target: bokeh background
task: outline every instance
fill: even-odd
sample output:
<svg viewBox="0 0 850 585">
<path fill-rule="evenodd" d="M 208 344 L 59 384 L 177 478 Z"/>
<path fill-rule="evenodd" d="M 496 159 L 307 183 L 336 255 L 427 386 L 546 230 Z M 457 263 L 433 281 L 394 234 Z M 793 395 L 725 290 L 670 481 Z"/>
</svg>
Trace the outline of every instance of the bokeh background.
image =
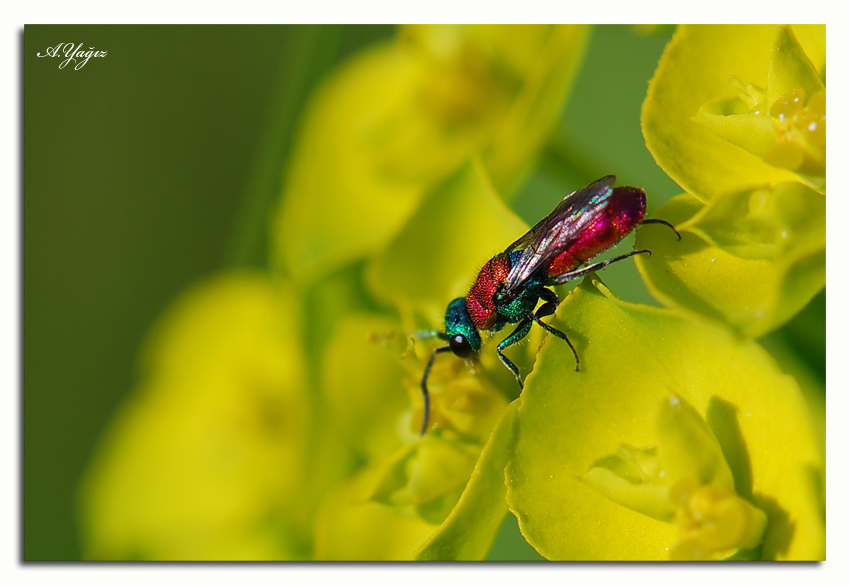
<svg viewBox="0 0 850 585">
<path fill-rule="evenodd" d="M 267 219 L 280 190 L 280 178 L 300 112 L 312 89 L 333 66 L 372 41 L 396 34 L 391 26 L 27 26 L 24 31 L 23 368 L 23 559 L 28 560 L 74 560 L 82 557 L 75 519 L 78 485 L 95 447 L 111 416 L 133 387 L 138 348 L 150 325 L 184 287 L 228 265 L 262 266 L 265 260 Z M 648 193 L 650 213 L 681 190 L 653 162 L 640 131 L 640 110 L 649 79 L 674 28 L 605 26 L 594 29 L 586 58 L 558 130 L 512 206 L 530 225 L 546 214 L 565 193 L 611 172 L 618 175 L 620 184 L 642 185 Z M 824 304 L 823 294 L 793 324 L 822 377 Z M 57 68 L 62 59 L 38 58 L 36 54 L 66 41 L 109 52 L 105 58 L 92 59 L 80 70 Z M 629 300 L 652 302 L 636 275 L 633 263 L 623 262 L 606 269 L 605 280 L 617 294 Z M 507 532 L 498 538 L 492 555 L 537 558 L 532 551 L 512 549 L 518 540 Z M 809 334 L 817 343 L 806 341 L 805 323 L 812 317 L 821 327 Z"/>
</svg>

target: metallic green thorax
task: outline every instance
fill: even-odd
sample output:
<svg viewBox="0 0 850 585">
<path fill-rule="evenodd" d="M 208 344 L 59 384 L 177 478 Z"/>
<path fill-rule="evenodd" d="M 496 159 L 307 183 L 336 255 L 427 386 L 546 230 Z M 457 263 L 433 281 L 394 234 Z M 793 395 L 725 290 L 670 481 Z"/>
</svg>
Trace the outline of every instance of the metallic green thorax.
<svg viewBox="0 0 850 585">
<path fill-rule="evenodd" d="M 516 323 L 532 314 L 542 295 L 542 290 L 546 284 L 546 277 L 539 274 L 529 277 L 520 291 L 511 297 L 506 298 L 498 291 L 494 296 L 498 316 L 492 331 L 499 331 L 508 323 Z M 515 251 L 510 254 L 511 266 L 519 259 L 521 252 Z"/>
</svg>

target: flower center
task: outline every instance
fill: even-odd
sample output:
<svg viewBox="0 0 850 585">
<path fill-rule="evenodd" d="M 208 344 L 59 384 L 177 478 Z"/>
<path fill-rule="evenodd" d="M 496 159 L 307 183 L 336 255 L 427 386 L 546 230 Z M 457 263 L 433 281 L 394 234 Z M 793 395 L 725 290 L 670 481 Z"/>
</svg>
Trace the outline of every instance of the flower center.
<svg viewBox="0 0 850 585">
<path fill-rule="evenodd" d="M 676 509 L 673 523 L 679 530 L 679 541 L 670 551 L 671 560 L 711 560 L 728 551 L 753 548 L 759 544 L 766 526 L 766 516 L 762 511 L 754 507 L 730 490 L 711 484 L 700 485 L 692 478 L 684 478 L 671 487 L 669 496 Z"/>
<path fill-rule="evenodd" d="M 765 154 L 765 160 L 771 164 L 792 170 L 807 175 L 823 175 L 825 171 L 826 128 L 825 91 L 820 91 L 811 96 L 807 96 L 802 88 L 798 87 L 779 97 L 770 107 L 770 113 L 777 142 Z"/>
</svg>

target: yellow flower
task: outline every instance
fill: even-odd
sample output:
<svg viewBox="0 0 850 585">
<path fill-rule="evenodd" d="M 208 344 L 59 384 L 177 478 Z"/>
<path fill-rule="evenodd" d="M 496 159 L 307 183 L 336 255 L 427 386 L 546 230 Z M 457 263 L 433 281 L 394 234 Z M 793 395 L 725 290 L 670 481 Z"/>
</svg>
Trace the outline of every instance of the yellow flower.
<svg viewBox="0 0 850 585">
<path fill-rule="evenodd" d="M 723 327 L 686 319 L 674 312 L 619 301 L 598 281 L 586 280 L 560 306 L 554 326 L 567 328 L 582 358 L 582 370 L 575 373 L 571 357 L 557 340 L 545 342 L 521 397 L 517 415 L 516 443 L 507 468 L 508 502 L 526 539 L 546 558 L 565 560 L 661 560 L 675 558 L 724 558 L 740 550 L 752 558 L 814 560 L 825 558 L 823 495 L 824 454 L 815 418 L 796 381 L 783 373 L 758 343 L 741 339 Z M 653 415 L 662 403 L 661 417 Z"/>
<path fill-rule="evenodd" d="M 826 128 L 825 87 L 815 67 L 804 51 L 790 27 L 778 27 L 769 62 L 766 89 L 732 76 L 729 82 L 739 94 L 735 97 L 711 100 L 701 107 L 695 119 L 720 137 L 762 159 L 770 165 L 792 171 L 805 181 L 821 189 L 825 189 Z"/>
<path fill-rule="evenodd" d="M 704 202 L 720 195 L 760 185 L 772 186 L 782 182 L 803 180 L 821 192 L 826 187 L 820 165 L 824 155 L 821 137 L 825 122 L 824 85 L 826 61 L 825 26 L 708 25 L 704 26 L 680 26 L 660 62 L 643 108 L 642 125 L 648 148 L 661 168 L 689 193 Z"/>
<path fill-rule="evenodd" d="M 312 100 L 304 117 L 285 177 L 283 201 L 273 224 L 273 263 L 289 272 L 299 284 L 309 282 L 348 261 L 365 256 L 385 244 L 413 212 L 422 196 L 477 154 L 492 173 L 499 191 L 508 192 L 520 180 L 557 120 L 584 50 L 586 27 L 562 26 L 430 26 L 404 28 L 393 42 L 378 45 L 357 55 L 327 79 Z"/>
<path fill-rule="evenodd" d="M 238 273 L 218 277 L 187 291 L 163 317 L 148 340 L 139 387 L 114 422 L 86 480 L 82 494 L 83 529 L 88 559 L 227 560 L 265 560 L 299 558 L 309 545 L 309 521 L 304 504 L 305 445 L 308 434 L 309 407 L 303 392 L 304 378 L 291 292 L 258 274 Z"/>
<path fill-rule="evenodd" d="M 767 521 L 765 513 L 736 493 L 733 477 L 720 446 L 709 427 L 696 411 L 680 397 L 673 395 L 662 403 L 657 425 L 659 442 L 656 446 L 640 449 L 622 445 L 616 454 L 597 461 L 580 479 L 616 503 L 661 521 L 672 523 L 678 530 L 678 541 L 670 550 L 670 560 L 715 560 L 728 557 L 739 551 L 753 549 L 761 544 Z"/>
<path fill-rule="evenodd" d="M 643 106 L 642 122 L 646 143 L 658 163 L 688 193 L 669 202 L 654 214 L 675 224 L 683 235 L 682 242 L 670 243 L 649 230 L 639 232 L 636 246 L 653 250 L 654 258 L 638 257 L 637 264 L 651 293 L 664 304 L 725 322 L 748 337 L 761 337 L 790 321 L 825 285 L 826 228 L 825 179 L 825 26 L 743 26 L 680 26 L 664 53 Z"/>
<path fill-rule="evenodd" d="M 467 294 L 471 276 L 480 268 L 480 262 L 512 237 L 518 237 L 528 228 L 498 197 L 480 164 L 470 163 L 426 196 L 418 210 L 403 229 L 366 268 L 367 285 L 374 296 L 397 308 L 406 332 L 442 325 L 447 299 Z M 495 352 L 487 352 L 479 366 L 488 376 L 470 375 L 471 367 L 454 358 L 439 360 L 432 371 L 430 386 L 432 391 L 431 419 L 436 429 L 449 429 L 483 442 L 507 403 L 489 375 L 491 371 L 499 372 L 494 379 L 500 382 L 503 366 L 496 364 Z M 420 377 L 424 368 L 424 358 L 433 346 L 419 340 L 414 348 L 423 360 L 410 361 L 410 389 L 416 403 L 421 404 Z M 475 237 L 463 238 L 463 254 L 458 253 L 458 234 L 475 234 Z M 412 427 L 418 430 L 422 410 Z"/>
<path fill-rule="evenodd" d="M 698 485 L 694 480 L 682 480 L 671 488 L 670 497 L 677 506 L 674 523 L 679 530 L 679 540 L 670 551 L 670 560 L 714 560 L 725 558 L 736 551 L 754 549 L 760 544 L 767 522 L 765 513 L 729 490 L 710 485 Z"/>
<path fill-rule="evenodd" d="M 89 558 L 369 560 L 484 559 L 510 506 L 528 543 L 552 559 L 823 558 L 823 432 L 794 379 L 785 375 L 758 345 L 717 324 L 619 301 L 597 280 L 587 280 L 562 303 L 552 323 L 569 334 L 583 360 L 580 373 L 563 342 L 544 342 L 540 327 L 510 355 L 528 376 L 523 394 L 487 339 L 478 362 L 440 356 L 430 373 L 431 425 L 421 437 L 423 367 L 435 344 L 409 333 L 440 326 L 448 299 L 465 294 L 480 264 L 528 229 L 502 199 L 520 179 L 559 114 L 586 35 L 582 27 L 438 27 L 406 27 L 395 40 L 360 53 L 328 78 L 308 106 L 285 177 L 285 194 L 274 220 L 270 272 L 223 275 L 191 291 L 163 319 L 148 345 L 146 368 L 136 393 L 112 428 L 87 478 L 82 501 Z M 770 172 L 757 182 L 670 206 L 683 241 L 666 230 L 642 230 L 637 242 L 654 253 L 638 259 L 659 297 L 697 297 L 693 311 L 711 312 L 751 335 L 776 327 L 817 285 L 824 197 L 799 179 L 816 166 L 818 153 L 799 126 L 819 100 L 807 93 L 797 109 L 790 89 L 766 100 L 785 127 L 770 130 L 772 143 L 751 157 Z M 708 303 L 702 295 L 726 291 L 699 273 L 708 250 L 724 267 L 730 291 L 760 285 L 756 295 L 739 297 L 768 315 L 759 321 L 728 299 Z M 790 144 L 802 154 L 793 171 L 766 163 L 774 144 Z M 692 118 L 718 95 L 710 94 L 689 113 L 688 122 L 727 148 L 744 148 Z M 773 272 L 753 272 L 753 263 L 766 263 Z"/>
</svg>

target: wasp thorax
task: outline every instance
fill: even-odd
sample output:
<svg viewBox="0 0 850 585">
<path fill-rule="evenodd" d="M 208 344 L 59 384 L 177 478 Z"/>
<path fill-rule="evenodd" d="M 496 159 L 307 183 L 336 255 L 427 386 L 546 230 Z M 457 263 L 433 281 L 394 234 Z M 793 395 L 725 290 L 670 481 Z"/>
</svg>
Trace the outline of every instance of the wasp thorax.
<svg viewBox="0 0 850 585">
<path fill-rule="evenodd" d="M 478 329 L 491 329 L 495 326 L 498 319 L 498 307 L 499 303 L 496 298 L 511 269 L 511 262 L 509 253 L 503 253 L 494 257 L 485 264 L 480 271 L 466 298 L 466 306 L 471 320 Z"/>
</svg>

